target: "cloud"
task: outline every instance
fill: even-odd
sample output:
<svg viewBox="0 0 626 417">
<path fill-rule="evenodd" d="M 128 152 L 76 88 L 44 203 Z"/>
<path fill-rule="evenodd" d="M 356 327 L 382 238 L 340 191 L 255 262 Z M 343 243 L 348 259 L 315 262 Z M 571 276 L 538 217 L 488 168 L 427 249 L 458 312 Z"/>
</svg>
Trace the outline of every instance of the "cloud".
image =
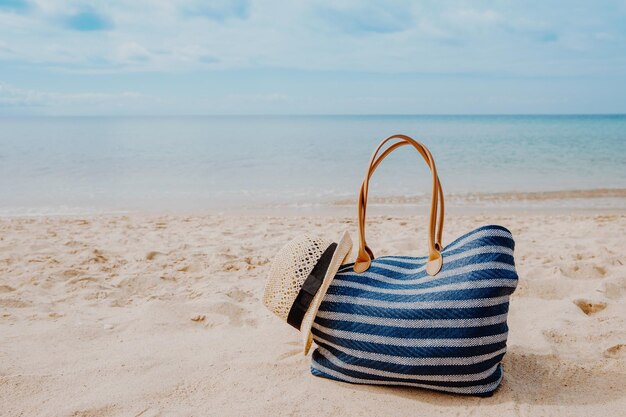
<svg viewBox="0 0 626 417">
<path fill-rule="evenodd" d="M 176 51 L 178 59 L 181 61 L 189 63 L 211 64 L 215 64 L 219 62 L 219 59 L 211 54 L 211 51 L 205 47 L 198 45 L 187 45 L 180 48 Z"/>
<path fill-rule="evenodd" d="M 98 31 L 111 29 L 113 25 L 110 19 L 104 15 L 94 10 L 85 10 L 69 15 L 63 19 L 64 26 L 69 29 L 80 31 Z"/>
<path fill-rule="evenodd" d="M 25 12 L 29 10 L 31 6 L 28 1 L 22 0 L 0 0 L 0 11 L 4 10 L 18 12 Z"/>
<path fill-rule="evenodd" d="M 4 54 L 11 54 L 14 52 L 9 46 L 6 42 L 0 40 L 0 58 L 4 52 Z"/>
<path fill-rule="evenodd" d="M 556 32 L 552 31 L 544 31 L 546 32 L 537 33 L 536 35 L 536 39 L 542 42 L 554 42 L 558 40 L 559 36 Z"/>
<path fill-rule="evenodd" d="M 357 34 L 366 33 L 390 33 L 402 31 L 406 29 L 411 25 L 413 21 L 411 9 L 409 3 L 392 4 L 384 2 L 352 2 L 346 4 L 338 3 L 320 7 L 316 14 L 330 27 L 337 31 Z"/>
<path fill-rule="evenodd" d="M 188 17 L 202 17 L 221 22 L 233 18 L 240 19 L 244 19 L 248 17 L 250 12 L 250 0 L 219 0 L 207 1 L 191 0 L 183 3 L 180 7 L 181 12 Z"/>
<path fill-rule="evenodd" d="M 139 44 L 135 42 L 128 42 L 123 44 L 118 47 L 116 56 L 120 61 L 125 62 L 148 62 L 151 58 L 151 54 L 146 48 Z"/>
<path fill-rule="evenodd" d="M 591 35 L 595 40 L 597 40 L 605 42 L 610 42 L 615 41 L 615 36 L 611 34 L 606 32 L 601 31 L 595 33 Z"/>
<path fill-rule="evenodd" d="M 266 70 L 274 68 L 313 71 L 340 71 L 434 73 L 472 73 L 535 76 L 597 72 L 598 62 L 616 72 L 624 70 L 621 59 L 626 41 L 626 29 L 620 23 L 626 11 L 618 9 L 591 7 L 583 0 L 572 0 L 567 3 L 571 13 L 563 15 L 562 8 L 538 1 L 522 4 L 485 1 L 425 1 L 326 0 L 287 2 L 280 0 L 219 0 L 215 1 L 187 0 L 144 0 L 99 2 L 96 10 L 92 0 L 75 0 L 79 3 L 58 0 L 32 0 L 32 13 L 0 13 L 0 59 L 18 65 L 34 68 L 77 73 L 130 73 L 134 72 L 173 73 L 213 70 Z"/>
<path fill-rule="evenodd" d="M 4 83 L 0 83 L 0 107 L 22 108 L 37 107 L 79 106 L 108 104 L 115 103 L 119 105 L 125 103 L 151 100 L 154 98 L 134 92 L 111 93 L 101 92 L 61 93 L 19 88 L 9 84 Z"/>
<path fill-rule="evenodd" d="M 505 27 L 508 31 L 525 39 L 530 39 L 542 43 L 547 43 L 559 41 L 559 35 L 553 24 L 549 23 L 542 19 L 530 19 L 521 17 L 523 18 L 515 19 L 506 23 Z"/>
<path fill-rule="evenodd" d="M 469 9 L 455 9 L 450 14 L 451 18 L 461 24 L 481 25 L 482 24 L 494 24 L 502 21 L 502 17 L 500 13 L 490 9 L 483 10 Z"/>
<path fill-rule="evenodd" d="M 626 65 L 626 6 L 623 0 L 607 0 L 600 5 L 583 0 L 496 2 L 489 0 L 414 1 L 404 0 L 307 0 L 288 2 L 281 0 L 106 0 L 0 0 L 0 84 L 0 114 L 29 108 L 34 113 L 94 114 L 199 113 L 274 113 L 419 112 L 541 111 L 549 108 L 548 104 L 532 107 L 547 97 L 558 97 L 575 109 L 583 109 L 582 102 L 592 111 L 624 108 Z M 553 103 L 556 112 L 569 109 Z"/>
<path fill-rule="evenodd" d="M 225 97 L 227 100 L 231 100 L 239 103 L 242 102 L 267 103 L 284 102 L 289 101 L 289 97 L 287 95 L 279 93 L 270 93 L 266 94 L 235 94 L 229 95 Z"/>
</svg>

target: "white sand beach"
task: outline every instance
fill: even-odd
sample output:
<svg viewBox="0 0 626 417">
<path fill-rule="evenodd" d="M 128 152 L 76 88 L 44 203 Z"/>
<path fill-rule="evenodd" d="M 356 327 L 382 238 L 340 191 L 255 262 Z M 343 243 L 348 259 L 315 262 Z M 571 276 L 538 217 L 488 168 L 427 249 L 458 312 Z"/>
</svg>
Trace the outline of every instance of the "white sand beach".
<svg viewBox="0 0 626 417">
<path fill-rule="evenodd" d="M 447 216 L 444 238 L 445 243 L 482 224 L 495 223 L 511 229 L 517 242 L 515 253 L 520 282 L 510 304 L 508 352 L 503 361 L 505 375 L 502 385 L 491 398 L 462 397 L 416 389 L 351 385 L 313 377 L 309 371 L 309 359 L 301 354 L 299 333 L 267 312 L 260 300 L 272 255 L 291 238 L 305 231 L 334 237 L 346 228 L 356 237 L 354 217 L 245 216 L 207 215 L 154 215 L 0 218 L 0 416 L 361 416 L 469 415 L 492 416 L 621 416 L 626 411 L 626 214 L 538 214 Z M 424 217 L 375 216 L 369 222 L 368 237 L 377 254 L 422 254 L 424 247 Z"/>
</svg>

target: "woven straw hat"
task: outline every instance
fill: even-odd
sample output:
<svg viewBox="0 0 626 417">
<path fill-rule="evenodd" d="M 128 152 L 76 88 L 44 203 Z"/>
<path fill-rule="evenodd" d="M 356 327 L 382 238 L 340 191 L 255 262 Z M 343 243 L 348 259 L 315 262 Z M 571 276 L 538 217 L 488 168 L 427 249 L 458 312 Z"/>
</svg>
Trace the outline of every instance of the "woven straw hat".
<svg viewBox="0 0 626 417">
<path fill-rule="evenodd" d="M 277 254 L 271 266 L 263 298 L 264 305 L 282 320 L 299 329 L 302 335 L 305 355 L 309 352 L 312 342 L 311 328 L 320 305 L 331 283 L 339 268 L 351 251 L 352 242 L 350 237 L 346 231 L 339 241 L 335 243 L 327 239 L 316 237 L 306 234 L 299 237 L 286 244 Z M 294 324 L 294 315 L 296 319 Z"/>
</svg>

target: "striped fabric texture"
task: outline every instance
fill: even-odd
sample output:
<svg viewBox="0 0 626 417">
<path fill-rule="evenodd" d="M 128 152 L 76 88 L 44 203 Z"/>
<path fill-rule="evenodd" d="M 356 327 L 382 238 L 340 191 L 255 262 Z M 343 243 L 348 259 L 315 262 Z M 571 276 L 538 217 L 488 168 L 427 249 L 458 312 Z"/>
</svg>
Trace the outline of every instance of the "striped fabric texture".
<svg viewBox="0 0 626 417">
<path fill-rule="evenodd" d="M 468 233 L 450 244 L 441 252 L 444 260 L 442 271 L 430 277 L 425 270 L 426 258 L 391 256 L 376 258 L 366 272 L 358 274 L 353 271 L 352 264 L 342 266 L 333 280 L 317 314 L 312 331 L 318 348 L 313 352 L 311 370 L 314 375 L 352 383 L 419 387 L 460 394 L 490 396 L 501 383 L 503 372 L 500 363 L 505 353 L 508 328 L 506 322 L 510 297 L 518 282 L 513 256 L 514 242 L 510 232 L 501 226 L 485 226 Z"/>
</svg>

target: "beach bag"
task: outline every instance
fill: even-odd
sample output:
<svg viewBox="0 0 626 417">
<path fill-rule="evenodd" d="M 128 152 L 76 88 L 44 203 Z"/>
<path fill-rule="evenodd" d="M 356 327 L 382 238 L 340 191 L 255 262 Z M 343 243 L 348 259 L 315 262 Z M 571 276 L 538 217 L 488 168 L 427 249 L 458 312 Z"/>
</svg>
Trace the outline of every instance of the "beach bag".
<svg viewBox="0 0 626 417">
<path fill-rule="evenodd" d="M 511 233 L 504 227 L 493 225 L 480 227 L 443 246 L 441 241 L 444 221 L 444 197 L 432 155 L 424 145 L 404 135 L 394 135 L 382 141 L 372 156 L 359 194 L 358 207 L 359 247 L 356 262 L 341 266 L 326 291 L 316 313 L 311 332 L 317 347 L 313 352 L 311 370 L 314 375 L 351 383 L 419 387 L 452 393 L 490 396 L 500 384 L 503 374 L 501 362 L 506 350 L 509 299 L 518 282 L 513 256 L 514 242 Z M 369 181 L 376 168 L 389 153 L 402 146 L 411 146 L 417 150 L 429 166 L 432 176 L 432 195 L 427 240 L 428 255 L 423 257 L 403 256 L 387 256 L 376 258 L 366 243 L 365 224 Z M 406 234 L 415 233 L 407 228 Z"/>
</svg>

